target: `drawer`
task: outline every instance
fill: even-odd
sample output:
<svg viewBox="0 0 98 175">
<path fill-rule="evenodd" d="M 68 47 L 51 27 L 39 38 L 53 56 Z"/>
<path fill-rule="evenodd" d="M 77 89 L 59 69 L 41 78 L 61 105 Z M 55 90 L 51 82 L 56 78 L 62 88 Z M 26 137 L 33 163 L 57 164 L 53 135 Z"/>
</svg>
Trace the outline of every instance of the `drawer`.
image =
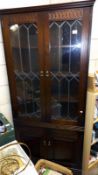
<svg viewBox="0 0 98 175">
<path fill-rule="evenodd" d="M 56 140 L 65 140 L 74 141 L 78 139 L 78 135 L 77 132 L 70 131 L 58 130 L 50 130 L 49 135 L 55 139 Z"/>
</svg>

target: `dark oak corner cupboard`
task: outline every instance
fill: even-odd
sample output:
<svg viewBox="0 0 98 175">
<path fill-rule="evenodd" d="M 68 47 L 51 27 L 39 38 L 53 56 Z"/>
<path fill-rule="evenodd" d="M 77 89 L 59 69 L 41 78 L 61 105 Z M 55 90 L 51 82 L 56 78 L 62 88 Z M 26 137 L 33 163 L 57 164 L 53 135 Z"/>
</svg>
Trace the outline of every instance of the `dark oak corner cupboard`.
<svg viewBox="0 0 98 175">
<path fill-rule="evenodd" d="M 82 152 L 83 138 L 85 126 L 85 115 L 86 93 L 87 81 L 88 65 L 89 51 L 92 11 L 92 7 L 95 0 L 85 0 L 81 2 L 68 3 L 55 5 L 15 9 L 3 10 L 0 11 L 6 59 L 10 88 L 14 123 L 17 139 L 26 142 L 31 147 L 32 155 L 32 159 L 36 160 L 42 158 L 50 159 L 73 168 L 81 169 L 82 161 Z"/>
</svg>

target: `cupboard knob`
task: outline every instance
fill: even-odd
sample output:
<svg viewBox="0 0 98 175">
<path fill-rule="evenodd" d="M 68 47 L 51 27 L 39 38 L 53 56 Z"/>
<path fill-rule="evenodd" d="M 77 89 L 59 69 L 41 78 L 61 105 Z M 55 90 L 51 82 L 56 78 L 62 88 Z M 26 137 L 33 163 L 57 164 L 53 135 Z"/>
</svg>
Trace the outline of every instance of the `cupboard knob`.
<svg viewBox="0 0 98 175">
<path fill-rule="evenodd" d="M 80 113 L 83 114 L 83 112 L 84 111 L 80 110 Z"/>
</svg>

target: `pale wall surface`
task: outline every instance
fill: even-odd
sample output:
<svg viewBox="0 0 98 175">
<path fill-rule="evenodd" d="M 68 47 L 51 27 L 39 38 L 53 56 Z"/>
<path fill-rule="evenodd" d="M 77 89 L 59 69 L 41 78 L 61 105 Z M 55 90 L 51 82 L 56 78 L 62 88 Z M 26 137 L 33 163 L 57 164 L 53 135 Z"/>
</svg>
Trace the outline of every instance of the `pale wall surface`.
<svg viewBox="0 0 98 175">
<path fill-rule="evenodd" d="M 8 81 L 7 73 L 6 68 L 5 57 L 3 47 L 3 42 L 1 28 L 1 23 L 0 26 L 0 112 L 2 112 L 7 118 L 11 123 L 13 123 L 12 116 L 11 104 L 10 97 Z M 91 38 L 91 42 L 90 57 L 89 68 L 89 72 L 92 73 L 96 70 L 98 70 L 98 21 L 97 17 L 98 7 L 98 0 L 96 0 L 96 2 L 94 6 L 93 17 L 92 33 Z M 79 0 L 35 0 L 37 1 L 29 0 L 14 0 L 6 1 L 8 0 L 3 0 L 1 4 L 0 5 L 0 9 L 14 8 L 21 7 L 31 6 L 42 5 L 58 3 L 70 2 L 74 2 Z"/>
</svg>

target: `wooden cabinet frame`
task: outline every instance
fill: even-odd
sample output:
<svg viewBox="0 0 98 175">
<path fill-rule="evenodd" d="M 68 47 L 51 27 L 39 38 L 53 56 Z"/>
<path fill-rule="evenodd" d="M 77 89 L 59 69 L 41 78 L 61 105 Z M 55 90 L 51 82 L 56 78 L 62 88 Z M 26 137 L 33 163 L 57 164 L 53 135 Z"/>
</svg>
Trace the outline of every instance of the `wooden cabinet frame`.
<svg viewBox="0 0 98 175">
<path fill-rule="evenodd" d="M 81 149 L 81 154 L 82 156 L 82 151 L 80 146 L 83 142 L 83 138 L 85 125 L 85 114 L 86 98 L 87 82 L 88 66 L 89 56 L 90 38 L 92 18 L 92 8 L 95 0 L 85 0 L 79 2 L 60 4 L 44 6 L 35 7 L 19 8 L 14 9 L 0 10 L 0 12 L 2 27 L 6 60 L 8 74 L 12 105 L 14 124 L 16 132 L 18 136 L 17 137 L 21 139 L 22 134 L 24 135 L 25 130 L 27 140 L 29 137 L 34 138 L 34 134 L 29 134 L 35 129 L 37 133 L 37 130 L 39 128 L 43 130 L 41 135 L 37 135 L 36 137 L 41 139 L 43 137 L 43 133 L 47 130 L 56 130 L 60 131 L 58 132 L 65 131 L 77 132 L 77 146 L 79 143 L 79 149 L 76 158 L 78 163 L 78 154 Z M 70 121 L 63 122 L 59 120 L 58 122 L 52 122 L 49 120 L 50 114 L 50 101 L 51 95 L 50 88 L 51 84 L 50 77 L 50 70 L 49 47 L 49 22 L 53 20 L 69 19 L 77 19 L 78 17 L 82 19 L 83 24 L 82 33 L 81 51 L 80 62 L 80 72 L 79 95 L 79 105 L 78 112 L 80 121 L 76 122 Z M 16 97 L 16 83 L 14 73 L 14 68 L 12 55 L 12 51 L 10 43 L 10 37 L 9 26 L 12 24 L 32 23 L 30 22 L 33 21 L 37 23 L 38 27 L 38 45 L 40 61 L 40 72 L 43 71 L 42 74 L 45 75 L 48 73 L 49 77 L 45 76 L 40 78 L 41 95 L 42 121 L 35 121 L 31 118 L 24 116 L 24 118 L 20 118 L 18 115 L 18 107 Z M 52 137 L 52 140 L 55 146 L 55 137 Z M 83 162 L 79 161 L 81 162 L 78 168 L 81 168 Z M 56 134 L 57 139 L 60 143 L 60 139 L 58 138 L 58 134 Z M 84 121 L 83 126 L 81 123 L 82 118 Z M 62 137 L 66 140 L 62 133 Z M 48 137 L 47 131 L 46 133 L 47 137 Z M 30 128 L 31 132 L 29 130 Z M 62 10 L 62 15 L 61 13 Z"/>
</svg>

